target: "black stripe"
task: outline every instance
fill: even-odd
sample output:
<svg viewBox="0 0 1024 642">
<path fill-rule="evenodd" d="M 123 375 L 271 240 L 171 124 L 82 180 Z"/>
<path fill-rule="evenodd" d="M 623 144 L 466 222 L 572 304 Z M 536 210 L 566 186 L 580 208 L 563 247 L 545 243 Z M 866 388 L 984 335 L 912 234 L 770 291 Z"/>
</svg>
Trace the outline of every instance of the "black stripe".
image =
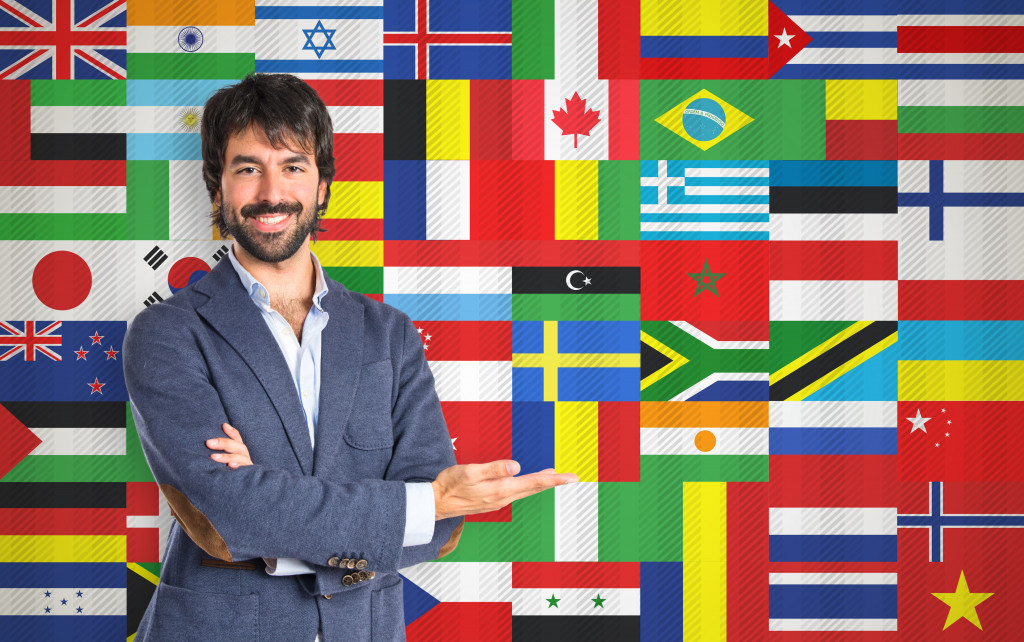
<svg viewBox="0 0 1024 642">
<path fill-rule="evenodd" d="M 23 424 L 30 428 L 42 428 L 46 427 L 61 428 L 67 427 L 96 428 L 108 427 L 121 428 L 126 427 L 126 403 L 122 402 L 4 402 L 3 406 Z"/>
<path fill-rule="evenodd" d="M 31 160 L 126 160 L 126 133 L 110 134 L 78 134 L 60 133 L 58 134 L 31 134 Z"/>
<path fill-rule="evenodd" d="M 770 386 L 769 391 L 769 400 L 776 401 L 786 400 L 801 390 L 872 347 L 897 331 L 898 321 L 877 321 L 871 323 L 856 333 Z"/>
<path fill-rule="evenodd" d="M 385 160 L 426 160 L 426 86 L 423 80 L 385 80 L 383 93 L 384 97 L 384 136 L 383 151 Z"/>
<path fill-rule="evenodd" d="M 640 616 L 620 616 L 602 615 L 593 617 L 585 616 L 552 615 L 548 616 L 512 616 L 512 637 L 513 641 L 534 642 L 595 642 L 610 641 L 618 642 L 640 640 Z"/>
<path fill-rule="evenodd" d="M 565 267 L 512 267 L 512 293 L 542 294 L 547 293 L 605 294 L 640 293 L 640 267 L 600 267 L 569 266 Z M 573 274 L 570 282 L 575 290 L 568 286 L 567 277 L 576 270 L 583 273 Z M 585 279 L 589 279 L 590 283 L 585 285 Z"/>
<path fill-rule="evenodd" d="M 126 486 L 124 482 L 10 482 L 0 484 L 0 508 L 126 508 Z"/>
<path fill-rule="evenodd" d="M 127 633 L 130 635 L 137 632 L 139 625 L 156 589 L 155 585 L 147 579 L 142 577 L 127 567 L 126 587 L 127 601 Z"/>
<path fill-rule="evenodd" d="M 797 187 L 771 186 L 770 191 L 770 213 L 898 213 L 898 188 L 894 186 L 831 186 Z"/>
</svg>

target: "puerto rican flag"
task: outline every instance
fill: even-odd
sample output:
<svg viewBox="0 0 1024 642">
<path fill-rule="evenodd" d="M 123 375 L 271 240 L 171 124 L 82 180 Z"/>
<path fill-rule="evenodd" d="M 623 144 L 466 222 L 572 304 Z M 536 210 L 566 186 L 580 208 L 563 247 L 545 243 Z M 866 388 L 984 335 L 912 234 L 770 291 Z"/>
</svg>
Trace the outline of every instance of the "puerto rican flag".
<svg viewBox="0 0 1024 642">
<path fill-rule="evenodd" d="M 0 79 L 126 79 L 126 0 L 2 0 L 0 4 Z"/>
</svg>

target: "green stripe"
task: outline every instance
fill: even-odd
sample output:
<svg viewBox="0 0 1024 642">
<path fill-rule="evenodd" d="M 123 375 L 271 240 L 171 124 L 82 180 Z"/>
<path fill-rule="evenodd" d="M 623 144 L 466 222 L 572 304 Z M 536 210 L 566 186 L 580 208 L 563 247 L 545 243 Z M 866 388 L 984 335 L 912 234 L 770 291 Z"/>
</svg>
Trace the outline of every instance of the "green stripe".
<svg viewBox="0 0 1024 642">
<path fill-rule="evenodd" d="M 918 107 L 900 106 L 897 113 L 898 133 L 1024 133 L 1024 106 L 922 106 Z"/>
<path fill-rule="evenodd" d="M 328 277 L 343 284 L 349 290 L 365 294 L 379 294 L 383 292 L 383 267 L 329 267 L 325 266 L 324 271 Z"/>
<path fill-rule="evenodd" d="M 512 517 L 510 522 L 465 522 L 458 546 L 440 562 L 505 562 L 513 560 L 520 561 L 554 561 L 554 492 L 549 490 L 516 501 L 511 505 Z"/>
<path fill-rule="evenodd" d="M 825 89 L 824 80 L 640 80 L 639 127 L 640 158 L 647 159 L 722 160 L 768 159 L 779 160 L 825 160 Z M 705 89 L 755 120 L 705 152 L 655 121 L 661 115 L 698 93 L 701 89 Z"/>
<path fill-rule="evenodd" d="M 599 229 L 598 236 L 600 240 L 640 240 L 640 161 L 599 161 Z"/>
<path fill-rule="evenodd" d="M 31 106 L 117 106 L 126 104 L 126 81 L 108 80 L 31 80 Z"/>
<path fill-rule="evenodd" d="M 585 320 L 638 320 L 640 316 L 640 294 L 592 294 L 588 295 L 566 294 L 512 294 L 511 319 L 515 321 L 540 320 L 562 320 L 566 321 Z"/>
<path fill-rule="evenodd" d="M 545 79 L 554 78 L 554 43 L 555 37 L 554 14 L 554 0 L 513 0 L 511 17 L 512 31 L 511 71 L 513 79 Z"/>
<path fill-rule="evenodd" d="M 768 372 L 775 372 L 855 323 L 847 321 L 838 322 L 826 321 L 774 321 L 769 324 L 770 350 L 770 357 L 768 367 Z"/>
<path fill-rule="evenodd" d="M 165 240 L 169 238 L 169 161 L 127 161 L 126 170 L 127 190 L 126 203 L 128 215 L 126 237 L 130 239 Z"/>
<path fill-rule="evenodd" d="M 217 53 L 195 54 L 127 53 L 127 66 L 128 78 L 135 79 L 240 79 L 255 70 L 255 53 Z"/>
<path fill-rule="evenodd" d="M 28 214 L 0 213 L 0 240 L 126 240 L 126 227 L 127 215 L 123 213 L 98 213 L 94 214 L 72 213 L 50 213 Z"/>
</svg>

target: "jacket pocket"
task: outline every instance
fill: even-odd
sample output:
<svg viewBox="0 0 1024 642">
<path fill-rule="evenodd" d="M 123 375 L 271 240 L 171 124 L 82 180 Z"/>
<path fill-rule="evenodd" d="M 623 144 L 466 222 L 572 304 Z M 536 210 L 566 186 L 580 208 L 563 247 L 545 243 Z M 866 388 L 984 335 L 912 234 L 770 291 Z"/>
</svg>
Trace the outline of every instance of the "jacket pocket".
<svg viewBox="0 0 1024 642">
<path fill-rule="evenodd" d="M 397 640 L 405 640 L 403 594 L 401 577 L 396 574 L 384 580 L 392 582 L 382 588 L 371 590 L 371 642 L 391 642 Z"/>
<path fill-rule="evenodd" d="M 391 412 L 392 408 L 392 389 L 393 368 L 390 359 L 368 364 L 362 366 L 358 385 L 350 417 L 344 438 L 349 445 L 357 449 L 370 450 L 393 447 L 394 441 Z"/>
<path fill-rule="evenodd" d="M 232 595 L 221 593 L 205 593 L 170 585 L 160 581 L 153 598 L 153 612 L 146 640 L 161 641 L 206 641 L 211 639 L 258 640 L 258 594 Z"/>
</svg>

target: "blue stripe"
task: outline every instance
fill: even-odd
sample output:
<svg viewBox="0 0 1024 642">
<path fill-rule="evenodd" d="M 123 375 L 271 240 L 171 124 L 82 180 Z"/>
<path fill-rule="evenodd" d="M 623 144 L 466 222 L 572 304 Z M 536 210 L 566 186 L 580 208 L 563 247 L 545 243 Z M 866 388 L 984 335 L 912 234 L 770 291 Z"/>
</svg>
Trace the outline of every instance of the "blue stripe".
<svg viewBox="0 0 1024 642">
<path fill-rule="evenodd" d="M 831 31 L 827 32 L 807 32 L 813 40 L 805 46 L 811 48 L 897 48 L 897 35 L 896 31 L 886 32 Z"/>
<path fill-rule="evenodd" d="M 317 60 L 257 59 L 255 63 L 255 72 L 264 73 L 383 73 L 383 60 Z"/>
<path fill-rule="evenodd" d="M 716 223 L 766 223 L 770 222 L 770 214 L 766 213 L 703 213 L 699 214 L 689 213 L 647 213 L 641 212 L 641 222 Z"/>
<path fill-rule="evenodd" d="M 768 36 L 641 36 L 641 58 L 767 58 L 769 47 Z"/>
<path fill-rule="evenodd" d="M 770 165 L 770 185 L 775 186 L 809 187 L 814 186 L 898 186 L 898 162 L 893 161 L 772 161 Z"/>
<path fill-rule="evenodd" d="M 1024 79 L 1024 64 L 825 64 L 799 64 L 789 63 L 773 75 L 773 79 L 955 79 Z"/>
<path fill-rule="evenodd" d="M 896 619 L 898 610 L 897 586 L 893 584 L 865 585 L 784 585 L 774 584 L 769 586 L 769 618 L 777 619 Z"/>
<path fill-rule="evenodd" d="M 804 427 L 800 428 L 769 428 L 769 455 L 897 455 L 897 430 L 893 428 L 821 428 Z"/>
<path fill-rule="evenodd" d="M 126 135 L 127 151 L 127 160 L 131 161 L 148 160 L 202 160 L 201 137 L 199 133 L 164 134 L 148 133 L 130 133 Z"/>
<path fill-rule="evenodd" d="M 900 14 L 1024 14 L 1024 6 L 1017 0 L 900 0 L 899 6 Z"/>
<path fill-rule="evenodd" d="M 774 562 L 897 562 L 897 535 L 769 535 L 769 561 Z"/>
<path fill-rule="evenodd" d="M 1024 193 L 1016 192 L 982 193 L 978 192 L 960 193 L 941 193 L 938 199 L 942 206 L 951 207 L 1024 207 Z M 918 193 L 904 192 L 899 194 L 899 207 L 920 207 L 932 204 L 933 198 L 931 193 Z"/>
<path fill-rule="evenodd" d="M 640 160 L 641 173 L 641 177 L 658 177 L 658 160 Z"/>
<path fill-rule="evenodd" d="M 522 472 L 530 473 L 554 467 L 554 402 L 514 402 L 512 406 L 512 457 L 519 462 Z"/>
<path fill-rule="evenodd" d="M 464 320 L 470 321 L 487 320 L 512 321 L 512 294 L 390 294 L 384 293 L 383 301 L 401 310 L 412 318 L 423 321 Z"/>
<path fill-rule="evenodd" d="M 669 177 L 684 177 L 687 168 L 700 169 L 738 169 L 769 168 L 769 161 L 699 161 L 689 160 L 685 161 L 675 160 L 668 160 L 666 163 L 666 175 Z M 657 161 L 642 161 L 642 163 L 653 163 L 653 172 L 650 176 L 657 176 Z"/>
<path fill-rule="evenodd" d="M 430 45 L 428 49 L 430 65 L 430 79 L 508 79 L 512 77 L 512 47 L 505 45 Z"/>
<path fill-rule="evenodd" d="M 237 84 L 237 80 L 190 79 L 186 80 L 158 79 L 128 79 L 126 87 L 126 104 L 130 106 L 170 106 L 203 105 L 217 90 L 230 85 Z"/>
<path fill-rule="evenodd" d="M 692 401 L 769 401 L 769 383 L 765 381 L 718 381 L 687 400 Z"/>
<path fill-rule="evenodd" d="M 779 0 L 773 3 L 787 16 L 811 15 L 896 15 L 902 4 L 890 0 Z"/>
<path fill-rule="evenodd" d="M 895 347 L 899 350 L 899 360 L 1024 360 L 1024 321 L 899 321 L 899 340 Z"/>
<path fill-rule="evenodd" d="M 765 176 L 749 177 L 739 177 L 727 176 L 715 177 L 695 176 L 685 178 L 685 182 L 686 186 L 765 186 L 769 185 L 769 177 Z"/>
<path fill-rule="evenodd" d="M 384 160 L 383 165 L 383 174 L 384 182 L 390 189 L 384 190 L 383 203 L 383 240 L 426 240 L 426 161 L 400 161 Z"/>
<path fill-rule="evenodd" d="M 557 328 L 558 334 L 558 350 L 559 354 L 570 353 L 592 354 L 605 353 L 640 353 L 640 321 L 560 321 Z"/>
<path fill-rule="evenodd" d="M 641 240 L 660 240 L 664 241 L 695 240 L 711 241 L 742 240 L 762 240 L 767 241 L 769 237 L 769 231 L 736 231 L 732 232 L 710 231 L 676 232 L 665 232 L 641 231 Z"/>
<path fill-rule="evenodd" d="M 667 186 L 667 202 L 671 205 L 681 205 L 706 204 L 711 205 L 734 204 L 769 204 L 769 195 L 686 195 L 684 186 Z"/>
<path fill-rule="evenodd" d="M 558 401 L 640 401 L 640 368 L 623 368 L 605 367 L 583 368 L 562 367 L 558 369 Z"/>
<path fill-rule="evenodd" d="M 926 526 L 939 525 L 953 527 L 1024 527 L 1024 515 L 1006 514 L 1008 515 L 943 515 L 939 516 L 921 515 L 897 515 L 897 527 Z"/>
<path fill-rule="evenodd" d="M 0 616 L 0 628 L 4 633 L 5 639 L 16 640 L 65 640 L 88 641 L 120 640 L 126 638 L 127 620 L 125 616 L 45 615 L 41 611 L 40 616 Z"/>
<path fill-rule="evenodd" d="M 0 563 L 0 588 L 79 588 L 83 587 L 100 588 L 125 588 L 127 568 L 125 563 Z"/>
<path fill-rule="evenodd" d="M 679 562 L 641 562 L 640 596 L 643 607 L 640 613 L 640 640 L 671 640 L 680 638 L 683 627 L 683 564 Z"/>
<path fill-rule="evenodd" d="M 320 20 L 331 19 L 354 20 L 379 20 L 384 18 L 384 8 L 379 6 L 255 6 L 255 20 L 272 20 L 276 19 L 295 20 Z"/>
</svg>

